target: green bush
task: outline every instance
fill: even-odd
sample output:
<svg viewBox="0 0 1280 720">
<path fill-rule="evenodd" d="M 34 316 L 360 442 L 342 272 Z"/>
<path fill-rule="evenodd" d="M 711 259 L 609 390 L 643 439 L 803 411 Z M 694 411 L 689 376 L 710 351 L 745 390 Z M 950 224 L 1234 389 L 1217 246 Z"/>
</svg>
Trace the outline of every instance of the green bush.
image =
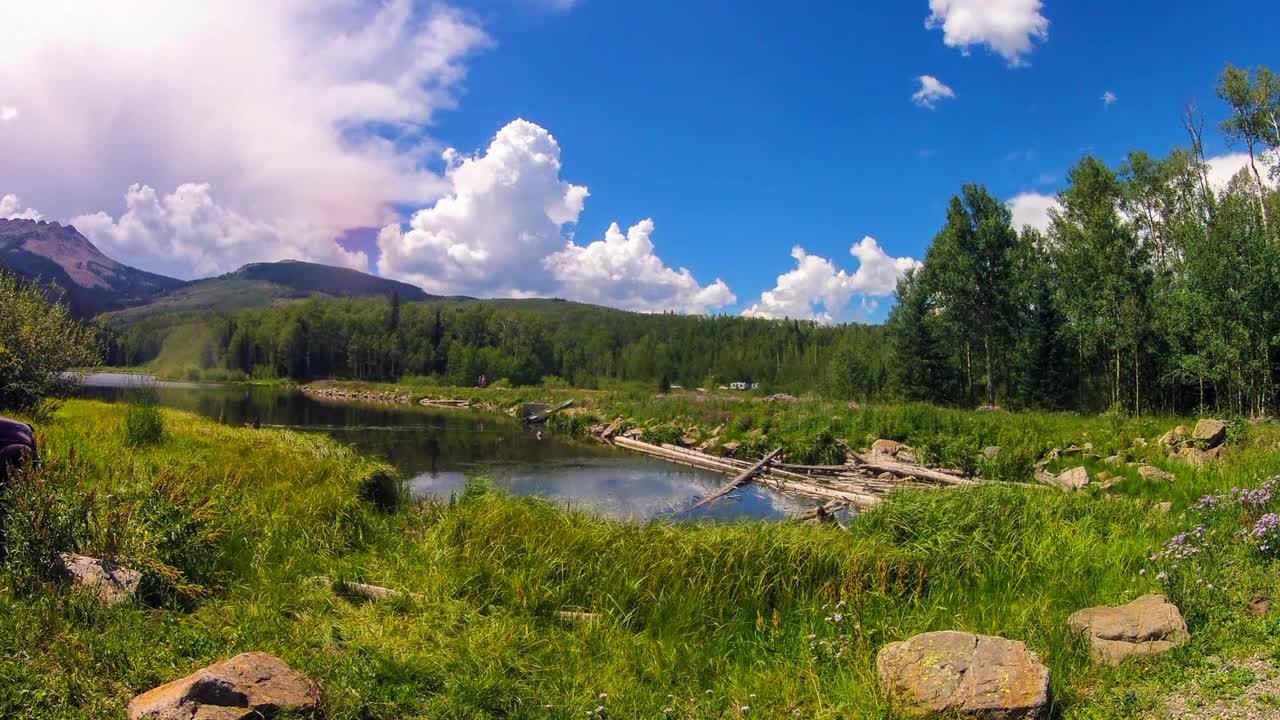
<svg viewBox="0 0 1280 720">
<path fill-rule="evenodd" d="M 53 408 L 56 400 L 68 396 L 80 380 L 66 371 L 97 365 L 101 360 L 97 328 L 75 319 L 66 305 L 50 300 L 60 295 L 53 286 L 21 282 L 12 274 L 0 269 L 0 351 L 0 407 L 33 413 L 37 416 L 46 416 Z"/>
</svg>

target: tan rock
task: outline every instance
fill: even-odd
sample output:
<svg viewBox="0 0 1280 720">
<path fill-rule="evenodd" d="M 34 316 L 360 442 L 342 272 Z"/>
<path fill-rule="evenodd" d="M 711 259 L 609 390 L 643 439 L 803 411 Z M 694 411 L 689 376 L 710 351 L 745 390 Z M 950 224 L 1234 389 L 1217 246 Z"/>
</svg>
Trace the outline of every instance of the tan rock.
<svg viewBox="0 0 1280 720">
<path fill-rule="evenodd" d="M 1103 606 L 1085 609 L 1071 615 L 1067 623 L 1071 628 L 1085 635 L 1089 645 L 1091 657 L 1097 662 L 1115 666 L 1130 658 L 1150 656 L 1168 651 L 1185 643 L 1189 638 L 1187 628 L 1179 610 L 1161 595 L 1147 595 L 1125 605 L 1113 607 Z"/>
<path fill-rule="evenodd" d="M 1199 419 L 1192 434 L 1192 439 L 1210 449 L 1219 446 L 1225 441 L 1227 433 L 1227 425 L 1221 421 L 1214 419 Z"/>
<path fill-rule="evenodd" d="M 877 673 L 881 689 L 901 715 L 909 717 L 945 716 L 989 720 L 1027 720 L 1045 717 L 1049 703 L 1049 671 L 1035 654 L 1021 642 L 963 632 L 944 631 L 917 635 L 905 641 L 886 645 L 877 655 Z"/>
<path fill-rule="evenodd" d="M 870 450 L 872 454 L 891 458 L 896 456 L 903 445 L 895 441 L 884 439 L 878 439 L 872 445 Z"/>
<path fill-rule="evenodd" d="M 273 716 L 282 712 L 301 714 L 313 712 L 319 704 L 319 690 L 316 685 L 277 658 L 263 653 L 251 652 L 238 655 L 136 696 L 129 704 L 127 712 L 129 720 L 235 720 Z"/>
<path fill-rule="evenodd" d="M 1175 476 L 1168 472 L 1159 468 L 1149 465 L 1142 465 L 1138 467 L 1138 472 L 1141 477 L 1146 480 L 1156 482 L 1171 482 L 1175 480 Z"/>
<path fill-rule="evenodd" d="M 1187 446 L 1180 449 L 1177 454 L 1177 457 L 1194 467 L 1202 467 L 1208 463 L 1211 459 L 1208 453 L 1194 446 Z"/>
<path fill-rule="evenodd" d="M 998 446 L 988 446 L 982 450 L 982 455 L 988 459 L 994 459 L 1000 455 L 1002 448 Z"/>
<path fill-rule="evenodd" d="M 1119 467 L 1124 465 L 1125 461 L 1123 457 L 1119 455 L 1113 455 L 1106 457 L 1103 461 L 1105 464 L 1111 467 Z"/>
<path fill-rule="evenodd" d="M 1091 478 L 1088 469 L 1082 466 L 1066 470 L 1059 474 L 1056 479 L 1056 485 L 1068 490 L 1078 490 L 1082 489 L 1089 484 Z"/>
<path fill-rule="evenodd" d="M 124 602 L 135 596 L 141 581 L 141 573 L 108 561 L 71 553 L 58 553 L 56 557 L 61 575 L 78 591 L 94 596 L 102 603 L 109 606 Z"/>
</svg>

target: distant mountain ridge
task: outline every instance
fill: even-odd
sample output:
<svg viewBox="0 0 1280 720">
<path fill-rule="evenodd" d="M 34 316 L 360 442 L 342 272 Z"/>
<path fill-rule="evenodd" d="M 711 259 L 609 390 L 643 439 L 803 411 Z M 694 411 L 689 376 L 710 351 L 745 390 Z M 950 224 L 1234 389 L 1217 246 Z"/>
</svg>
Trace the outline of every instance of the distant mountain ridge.
<svg viewBox="0 0 1280 720">
<path fill-rule="evenodd" d="M 206 310 L 229 312 L 315 296 L 346 297 L 389 296 L 396 295 L 403 301 L 418 301 L 436 298 L 416 286 L 371 275 L 351 269 L 294 260 L 249 264 L 224 275 L 192 281 L 152 299 L 147 303 L 111 313 L 108 317 L 113 323 L 125 323 L 160 314 Z"/>
<path fill-rule="evenodd" d="M 74 312 L 86 318 L 106 313 L 112 319 L 126 322 L 158 314 L 203 310 L 228 312 L 314 296 L 355 297 L 397 295 L 403 302 L 439 299 L 410 284 L 382 278 L 351 269 L 294 260 L 248 264 L 228 274 L 192 281 L 184 281 L 132 268 L 108 257 L 72 226 L 53 222 L 0 218 L 0 265 L 26 277 L 53 283 L 62 288 Z"/>
<path fill-rule="evenodd" d="M 20 275 L 52 282 L 62 288 L 73 311 L 82 316 L 91 316 L 107 311 L 144 303 L 163 293 L 185 285 L 184 281 L 132 268 L 118 262 L 104 254 L 72 226 L 51 222 L 20 219 L 0 219 L 0 266 L 7 267 Z"/>
</svg>

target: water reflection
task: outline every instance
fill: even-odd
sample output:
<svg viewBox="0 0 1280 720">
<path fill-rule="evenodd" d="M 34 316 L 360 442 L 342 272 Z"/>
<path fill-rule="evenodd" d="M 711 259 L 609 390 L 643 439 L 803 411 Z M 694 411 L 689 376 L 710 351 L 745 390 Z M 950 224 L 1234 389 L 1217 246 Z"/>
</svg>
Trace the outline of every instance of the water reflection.
<svg viewBox="0 0 1280 720">
<path fill-rule="evenodd" d="M 460 495 L 469 477 L 484 476 L 496 485 L 518 495 L 539 495 L 562 501 L 567 505 L 621 518 L 647 519 L 683 508 L 726 480 L 722 476 L 646 458 L 611 448 L 542 437 L 509 418 L 478 414 L 472 411 L 321 400 L 289 388 L 161 382 L 149 383 L 147 377 L 94 373 L 87 376 L 83 396 L 109 401 L 127 399 L 143 383 L 154 387 L 160 403 L 229 424 L 284 428 L 325 433 L 394 465 L 408 481 L 410 492 L 416 497 Z M 751 486 L 690 516 L 720 518 L 780 518 L 800 507 L 795 502 Z"/>
</svg>

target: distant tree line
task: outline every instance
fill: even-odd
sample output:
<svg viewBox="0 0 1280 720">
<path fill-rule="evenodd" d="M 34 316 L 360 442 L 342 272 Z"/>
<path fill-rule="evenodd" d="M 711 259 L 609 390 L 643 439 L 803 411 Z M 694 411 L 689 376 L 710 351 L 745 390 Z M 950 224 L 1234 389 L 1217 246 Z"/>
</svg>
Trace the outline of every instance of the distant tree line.
<svg viewBox="0 0 1280 720">
<path fill-rule="evenodd" d="M 1228 65 L 1216 90 L 1232 112 L 1221 128 L 1227 138 L 1247 151 L 1250 163 L 1222 192 L 1212 187 L 1203 145 L 1203 122 L 1191 106 L 1183 118 L 1190 142 L 1161 160 L 1136 150 L 1116 169 L 1094 157 L 1085 157 L 1072 169 L 1047 232 L 1012 228 L 1010 210 L 978 185 L 967 185 L 949 204 L 946 221 L 929 250 L 922 269 L 902 277 L 888 325 L 892 357 L 891 389 L 900 397 L 946 404 L 1001 404 L 1020 407 L 1114 409 L 1132 412 L 1212 406 L 1239 413 L 1260 414 L 1275 408 L 1280 350 L 1280 195 L 1273 189 L 1278 172 L 1261 161 L 1280 152 L 1280 78 L 1264 68 L 1254 73 Z"/>
<path fill-rule="evenodd" d="M 864 400 L 879 395 L 888 379 L 886 342 L 883 327 L 858 325 L 829 326 L 807 321 L 633 313 L 554 300 L 401 302 L 394 296 L 358 299 L 317 298 L 224 316 L 207 312 L 151 317 L 117 330 L 109 350 L 109 362 L 121 365 L 155 363 L 168 368 L 223 369 L 251 375 L 300 379 L 337 378 L 389 381 L 421 375 L 442 383 L 471 386 L 483 375 L 487 381 L 526 385 L 552 381 L 588 388 L 612 381 L 693 387 L 741 382 L 760 383 L 765 389 L 794 392 L 820 390 L 836 396 Z"/>
</svg>

